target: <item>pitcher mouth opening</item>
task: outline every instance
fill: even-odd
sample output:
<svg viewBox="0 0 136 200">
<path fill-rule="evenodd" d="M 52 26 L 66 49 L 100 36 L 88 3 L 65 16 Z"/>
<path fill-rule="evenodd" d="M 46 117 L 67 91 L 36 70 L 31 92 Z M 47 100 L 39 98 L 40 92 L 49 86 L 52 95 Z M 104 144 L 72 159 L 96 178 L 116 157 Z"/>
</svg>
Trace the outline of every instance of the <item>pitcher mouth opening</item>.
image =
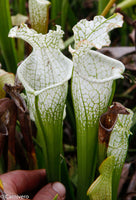
<svg viewBox="0 0 136 200">
<path fill-rule="evenodd" d="M 98 84 L 107 82 L 115 80 L 121 78 L 123 79 L 124 78 L 123 75 L 122 76 L 120 72 L 119 74 L 120 70 L 121 69 L 115 69 L 113 75 L 107 78 L 102 79 L 98 79 L 91 77 L 86 77 L 81 74 L 81 73 L 74 69 L 74 72 L 78 74 L 78 76 L 86 81 L 90 82 L 91 83 L 97 83 Z"/>
<path fill-rule="evenodd" d="M 55 88 L 59 86 L 61 86 L 67 82 L 69 81 L 67 80 L 70 80 L 72 72 L 72 69 L 71 72 L 70 71 L 67 75 L 67 77 L 64 77 L 66 78 L 62 80 L 62 81 L 47 87 L 43 88 L 39 89 L 41 90 L 36 90 L 32 88 L 29 84 L 29 82 L 27 82 L 27 80 L 23 77 L 22 73 L 18 73 L 18 76 L 19 79 L 23 84 L 27 91 L 28 92 L 31 94 L 35 95 L 36 96 L 45 91 L 51 89 Z M 18 72 L 19 72 L 20 68 L 18 68 Z"/>
</svg>

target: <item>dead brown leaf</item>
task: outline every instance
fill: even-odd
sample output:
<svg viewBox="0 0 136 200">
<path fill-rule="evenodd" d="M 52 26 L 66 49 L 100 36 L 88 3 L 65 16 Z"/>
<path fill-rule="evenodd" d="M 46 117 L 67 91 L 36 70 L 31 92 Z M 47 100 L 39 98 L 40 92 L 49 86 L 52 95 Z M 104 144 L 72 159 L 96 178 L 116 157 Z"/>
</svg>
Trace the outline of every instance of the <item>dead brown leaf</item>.
<svg viewBox="0 0 136 200">
<path fill-rule="evenodd" d="M 129 113 L 125 107 L 121 104 L 117 102 L 114 102 L 113 105 L 112 105 L 109 107 L 107 112 L 101 115 L 99 122 L 99 126 L 98 137 L 99 143 L 102 143 L 106 145 L 107 146 L 108 146 L 110 135 L 116 123 L 118 114 L 129 114 Z"/>
</svg>

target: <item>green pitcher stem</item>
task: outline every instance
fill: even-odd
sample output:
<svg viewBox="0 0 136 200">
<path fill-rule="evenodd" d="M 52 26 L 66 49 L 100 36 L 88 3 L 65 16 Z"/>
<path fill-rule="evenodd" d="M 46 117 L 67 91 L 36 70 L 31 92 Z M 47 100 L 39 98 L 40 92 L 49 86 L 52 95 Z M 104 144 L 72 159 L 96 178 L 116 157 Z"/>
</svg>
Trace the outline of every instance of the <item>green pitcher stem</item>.
<svg viewBox="0 0 136 200">
<path fill-rule="evenodd" d="M 97 148 L 97 132 L 98 126 L 92 127 L 91 126 L 82 131 L 81 122 L 78 121 L 77 124 L 77 150 L 78 168 L 78 180 L 77 195 L 77 199 L 79 200 L 88 199 L 87 194 L 86 196 L 87 188 L 88 190 L 90 184 L 93 182 L 95 173 L 96 166 Z M 87 124 L 86 125 L 87 127 Z"/>
<path fill-rule="evenodd" d="M 35 118 L 36 120 L 35 122 L 38 130 L 37 133 L 37 138 L 36 138 L 39 143 L 40 143 L 42 150 L 43 154 L 43 158 L 45 162 L 44 166 L 42 167 L 45 167 L 47 171 L 47 175 L 48 173 L 48 161 L 47 150 L 47 146 L 45 140 L 46 142 L 44 133 L 45 131 L 44 127 L 41 117 L 40 112 L 38 106 L 38 96 L 36 96 L 35 99 L 36 116 Z"/>
<path fill-rule="evenodd" d="M 117 0 L 110 0 L 109 2 L 101 14 L 102 16 L 106 16 L 106 15 L 109 11 L 113 5 Z"/>
<path fill-rule="evenodd" d="M 112 200 L 116 200 L 117 198 L 118 189 L 120 178 L 121 173 L 122 169 L 121 167 L 120 169 L 116 170 L 113 171 L 113 175 L 112 186 Z"/>
<path fill-rule="evenodd" d="M 60 165 L 61 161 L 62 145 L 62 119 L 60 120 L 55 120 L 51 119 L 44 123 L 41 118 L 40 113 L 38 107 L 38 96 L 36 96 L 35 100 L 35 104 L 37 117 L 36 124 L 39 131 L 38 132 L 37 138 L 38 142 L 40 142 L 42 147 L 44 159 L 45 159 L 45 166 L 47 173 L 47 178 L 49 182 L 60 181 L 61 177 Z"/>
<path fill-rule="evenodd" d="M 62 146 L 62 120 L 54 122 L 52 121 L 48 123 L 46 123 L 45 128 L 45 137 L 47 146 L 48 164 L 49 168 L 48 169 L 48 181 L 54 182 L 55 181 L 60 181 L 61 179 L 61 169 L 60 171 L 61 166 L 61 162 Z"/>
</svg>

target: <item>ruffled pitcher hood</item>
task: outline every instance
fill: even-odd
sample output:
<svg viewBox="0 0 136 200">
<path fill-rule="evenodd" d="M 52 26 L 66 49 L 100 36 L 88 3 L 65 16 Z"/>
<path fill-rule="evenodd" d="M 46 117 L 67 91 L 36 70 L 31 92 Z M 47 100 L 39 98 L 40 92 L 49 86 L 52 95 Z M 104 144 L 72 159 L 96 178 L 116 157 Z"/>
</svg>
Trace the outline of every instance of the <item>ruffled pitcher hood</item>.
<svg viewBox="0 0 136 200">
<path fill-rule="evenodd" d="M 108 32 L 115 28 L 122 26 L 123 22 L 121 14 L 115 14 L 106 20 L 103 16 L 97 16 L 91 21 L 84 19 L 79 22 L 75 25 L 73 29 L 74 33 L 75 45 L 75 49 L 69 48 L 70 51 L 73 57 L 73 65 L 72 88 L 72 92 L 75 111 L 77 118 L 79 118 L 84 128 L 86 119 L 89 124 L 95 124 L 99 117 L 107 106 L 109 102 L 112 93 L 112 89 L 113 81 L 119 78 L 123 78 L 122 74 L 125 69 L 124 65 L 119 61 L 111 58 L 102 54 L 97 51 L 92 50 L 94 47 L 98 49 L 102 48 L 102 46 L 108 46 L 110 43 Z"/>
<path fill-rule="evenodd" d="M 56 26 L 58 30 L 54 31 L 49 31 L 49 33 L 45 35 L 41 34 L 38 34 L 35 30 L 31 29 L 28 28 L 27 25 L 23 24 L 19 27 L 21 28 L 15 27 L 10 30 L 9 37 L 13 37 L 20 38 L 24 40 L 30 44 L 33 48 L 33 52 L 31 53 L 29 57 L 24 60 L 19 67 L 17 73 L 20 80 L 23 84 L 26 90 L 36 95 L 37 95 L 41 92 L 50 88 L 52 88 L 62 84 L 67 81 L 71 78 L 72 69 L 73 65 L 72 61 L 63 55 L 59 49 L 59 42 L 63 35 L 63 31 L 62 31 L 60 26 Z"/>
</svg>

